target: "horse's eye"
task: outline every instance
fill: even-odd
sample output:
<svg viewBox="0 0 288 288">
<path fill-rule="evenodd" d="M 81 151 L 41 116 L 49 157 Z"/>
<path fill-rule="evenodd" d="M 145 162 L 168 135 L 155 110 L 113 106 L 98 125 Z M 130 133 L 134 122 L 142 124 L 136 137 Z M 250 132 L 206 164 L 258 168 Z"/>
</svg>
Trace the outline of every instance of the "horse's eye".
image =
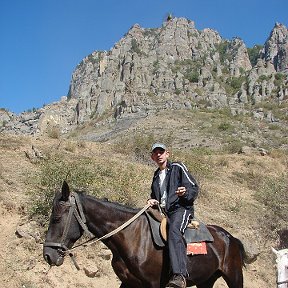
<svg viewBox="0 0 288 288">
<path fill-rule="evenodd" d="M 52 223 L 59 223 L 61 219 L 61 217 L 60 216 L 56 216 L 52 218 Z"/>
</svg>

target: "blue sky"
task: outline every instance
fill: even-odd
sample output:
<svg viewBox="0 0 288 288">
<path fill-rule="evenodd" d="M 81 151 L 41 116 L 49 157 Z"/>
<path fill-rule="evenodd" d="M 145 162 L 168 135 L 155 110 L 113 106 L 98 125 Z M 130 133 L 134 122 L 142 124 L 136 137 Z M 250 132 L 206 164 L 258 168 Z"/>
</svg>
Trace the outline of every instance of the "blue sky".
<svg viewBox="0 0 288 288">
<path fill-rule="evenodd" d="M 46 104 L 60 100 L 61 96 L 67 95 L 72 73 L 79 62 L 86 56 L 96 50 L 108 50 L 123 37 L 130 27 L 137 23 L 142 27 L 147 28 L 160 27 L 168 13 L 172 13 L 176 17 L 185 17 L 194 21 L 197 29 L 210 28 L 219 32 L 222 37 L 228 39 L 239 36 L 249 48 L 257 44 L 263 45 L 277 21 L 288 27 L 288 0 L 170 0 L 68 0 L 0 0 L 0 108 L 5 108 L 13 112 L 18 113 L 34 108 L 39 108 Z"/>
</svg>

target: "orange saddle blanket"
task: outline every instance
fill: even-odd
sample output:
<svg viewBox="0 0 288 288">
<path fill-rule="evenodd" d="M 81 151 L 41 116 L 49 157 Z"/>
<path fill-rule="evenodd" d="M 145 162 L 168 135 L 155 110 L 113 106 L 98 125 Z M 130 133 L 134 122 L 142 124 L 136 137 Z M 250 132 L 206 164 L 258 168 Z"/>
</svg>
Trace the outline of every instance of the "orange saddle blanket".
<svg viewBox="0 0 288 288">
<path fill-rule="evenodd" d="M 187 255 L 206 255 L 207 253 L 207 249 L 206 242 L 198 242 L 194 243 L 188 243 L 187 246 Z"/>
</svg>

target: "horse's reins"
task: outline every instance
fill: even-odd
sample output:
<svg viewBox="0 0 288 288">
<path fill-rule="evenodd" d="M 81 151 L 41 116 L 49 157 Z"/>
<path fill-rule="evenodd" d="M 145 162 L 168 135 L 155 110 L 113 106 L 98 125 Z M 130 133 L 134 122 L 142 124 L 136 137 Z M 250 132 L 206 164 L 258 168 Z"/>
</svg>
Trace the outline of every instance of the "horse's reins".
<svg viewBox="0 0 288 288">
<path fill-rule="evenodd" d="M 71 196 L 69 198 L 69 209 L 67 221 L 65 225 L 62 237 L 60 243 L 56 242 L 45 242 L 43 247 L 58 247 L 58 253 L 63 257 L 68 253 L 74 264 L 78 270 L 80 269 L 75 260 L 72 252 L 71 251 L 82 246 L 87 246 L 110 237 L 122 230 L 129 225 L 149 208 L 151 206 L 147 203 L 140 211 L 127 221 L 117 228 L 99 238 L 96 238 L 93 233 L 90 232 L 86 224 L 86 220 L 81 203 L 79 197 L 77 193 L 71 193 Z M 73 215 L 75 216 L 78 222 L 86 234 L 91 238 L 86 241 L 75 246 L 70 249 L 64 244 L 67 237 L 68 232 Z"/>
<path fill-rule="evenodd" d="M 281 281 L 279 282 L 277 281 L 276 283 L 277 285 L 286 284 L 288 283 L 288 280 L 283 280 L 285 281 Z"/>
</svg>

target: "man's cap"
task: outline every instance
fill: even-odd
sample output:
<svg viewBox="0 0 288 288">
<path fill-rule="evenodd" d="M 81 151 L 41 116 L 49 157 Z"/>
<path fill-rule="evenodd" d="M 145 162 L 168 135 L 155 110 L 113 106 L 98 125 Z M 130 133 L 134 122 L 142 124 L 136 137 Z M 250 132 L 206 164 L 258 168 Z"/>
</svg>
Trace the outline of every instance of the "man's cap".
<svg viewBox="0 0 288 288">
<path fill-rule="evenodd" d="M 152 150 L 151 148 L 152 153 L 156 148 L 159 148 L 165 150 L 167 149 L 165 145 L 161 143 L 156 143 L 152 145 Z"/>
</svg>

